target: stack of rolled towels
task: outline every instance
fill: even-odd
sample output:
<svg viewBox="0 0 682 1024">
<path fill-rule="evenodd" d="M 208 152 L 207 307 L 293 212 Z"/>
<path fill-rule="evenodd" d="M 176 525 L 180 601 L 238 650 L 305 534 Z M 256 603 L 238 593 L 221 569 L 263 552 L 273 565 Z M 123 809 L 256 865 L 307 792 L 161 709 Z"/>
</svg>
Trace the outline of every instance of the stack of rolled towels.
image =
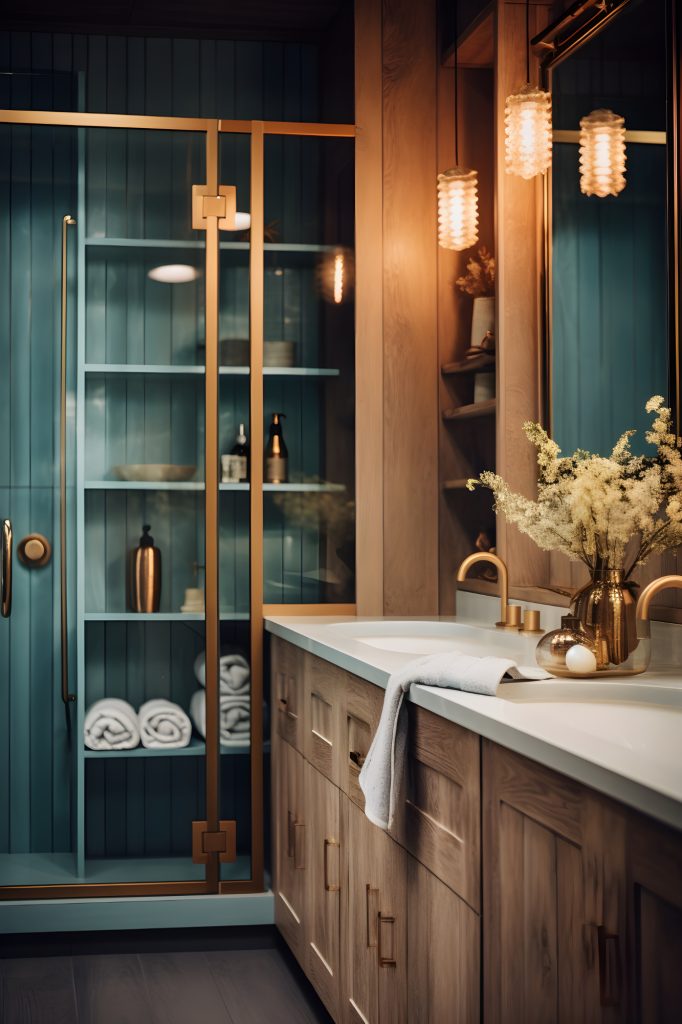
<svg viewBox="0 0 682 1024">
<path fill-rule="evenodd" d="M 93 703 L 86 713 L 84 723 L 84 739 L 86 747 L 93 750 L 126 750 L 135 748 L 141 743 L 143 747 L 155 749 L 175 749 L 185 747 L 189 744 L 192 731 L 191 719 L 180 706 L 166 699 L 154 699 L 143 703 L 138 712 L 127 701 L 117 698 L 104 698 Z"/>
<path fill-rule="evenodd" d="M 237 653 L 226 653 L 220 657 L 219 728 L 221 746 L 243 746 L 250 744 L 251 700 L 251 681 L 249 664 L 243 656 Z M 194 673 L 201 687 L 194 693 L 190 703 L 190 715 L 198 732 L 205 738 L 206 728 L 205 654 L 203 651 L 195 660 Z"/>
</svg>

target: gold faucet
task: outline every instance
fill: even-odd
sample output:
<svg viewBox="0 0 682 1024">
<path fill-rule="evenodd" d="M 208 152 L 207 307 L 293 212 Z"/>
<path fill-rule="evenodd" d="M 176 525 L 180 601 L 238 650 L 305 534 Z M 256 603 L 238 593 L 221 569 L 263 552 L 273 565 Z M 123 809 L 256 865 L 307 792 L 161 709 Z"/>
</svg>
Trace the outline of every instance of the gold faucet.
<svg viewBox="0 0 682 1024">
<path fill-rule="evenodd" d="M 489 562 L 497 568 L 500 586 L 501 620 L 495 624 L 499 628 L 509 628 L 508 603 L 508 570 L 503 560 L 496 554 L 489 552 L 476 552 L 466 557 L 459 566 L 456 577 L 458 582 L 464 581 L 471 566 L 480 562 Z M 515 623 L 512 628 L 518 629 L 519 623 Z"/>
<path fill-rule="evenodd" d="M 643 637 L 649 637 L 649 623 L 650 607 L 652 600 L 660 591 L 671 588 L 682 589 L 682 575 L 667 575 L 654 580 L 644 588 L 639 596 L 636 607 L 637 635 Z M 640 633 L 640 622 L 645 627 Z"/>
</svg>

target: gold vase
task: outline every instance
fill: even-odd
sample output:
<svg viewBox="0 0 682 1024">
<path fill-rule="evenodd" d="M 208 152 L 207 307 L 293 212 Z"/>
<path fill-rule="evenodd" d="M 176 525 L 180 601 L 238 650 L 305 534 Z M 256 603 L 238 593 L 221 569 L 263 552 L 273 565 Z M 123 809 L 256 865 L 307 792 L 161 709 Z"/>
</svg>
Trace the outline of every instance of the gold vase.
<svg viewBox="0 0 682 1024">
<path fill-rule="evenodd" d="M 573 596 L 574 614 L 585 627 L 594 633 L 598 669 L 605 669 L 609 664 L 620 665 L 626 661 L 638 643 L 636 632 L 636 602 L 628 585 L 624 582 L 622 569 L 598 568 L 592 571 L 592 579 Z"/>
</svg>

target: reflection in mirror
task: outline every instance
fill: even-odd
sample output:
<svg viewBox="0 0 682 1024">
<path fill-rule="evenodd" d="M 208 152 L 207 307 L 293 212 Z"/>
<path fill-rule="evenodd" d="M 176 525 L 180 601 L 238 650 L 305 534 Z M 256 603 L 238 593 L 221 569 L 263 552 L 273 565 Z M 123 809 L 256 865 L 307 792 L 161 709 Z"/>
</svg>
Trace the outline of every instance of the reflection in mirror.
<svg viewBox="0 0 682 1024">
<path fill-rule="evenodd" d="M 548 190 L 551 207 L 550 222 L 548 403 L 551 432 L 566 454 L 580 447 L 607 454 L 623 431 L 635 425 L 634 451 L 647 452 L 644 434 L 649 423 L 643 407 L 652 394 L 662 394 L 669 401 L 673 393 L 669 378 L 676 335 L 669 315 L 668 158 L 668 59 L 666 2 L 633 0 L 599 32 L 551 70 L 554 139 L 552 172 Z M 579 162 L 580 119 L 603 107 L 624 118 L 626 133 L 626 186 L 618 195 L 601 198 L 581 193 Z"/>
</svg>

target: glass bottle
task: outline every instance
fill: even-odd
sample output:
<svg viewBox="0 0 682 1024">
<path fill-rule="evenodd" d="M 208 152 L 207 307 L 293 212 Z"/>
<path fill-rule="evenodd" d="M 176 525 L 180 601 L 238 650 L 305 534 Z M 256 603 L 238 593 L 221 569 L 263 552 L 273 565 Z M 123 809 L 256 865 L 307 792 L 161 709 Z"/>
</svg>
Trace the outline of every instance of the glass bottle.
<svg viewBox="0 0 682 1024">
<path fill-rule="evenodd" d="M 575 674 L 566 667 L 566 655 L 571 647 L 578 645 L 588 648 L 594 655 L 596 642 L 594 633 L 583 626 L 579 618 L 572 615 L 562 616 L 560 628 L 545 634 L 540 640 L 536 648 L 536 661 L 539 666 L 554 675 L 563 676 L 571 676 Z"/>
<path fill-rule="evenodd" d="M 281 421 L 287 417 L 281 413 L 273 413 L 269 431 L 269 437 L 265 452 L 265 483 L 279 484 L 286 483 L 288 479 L 288 451 L 284 441 Z"/>
<path fill-rule="evenodd" d="M 248 480 L 248 462 L 249 448 L 244 424 L 240 422 L 239 431 L 235 443 L 231 450 L 231 454 L 239 459 L 239 469 L 238 478 L 240 482 L 244 482 Z"/>
</svg>

